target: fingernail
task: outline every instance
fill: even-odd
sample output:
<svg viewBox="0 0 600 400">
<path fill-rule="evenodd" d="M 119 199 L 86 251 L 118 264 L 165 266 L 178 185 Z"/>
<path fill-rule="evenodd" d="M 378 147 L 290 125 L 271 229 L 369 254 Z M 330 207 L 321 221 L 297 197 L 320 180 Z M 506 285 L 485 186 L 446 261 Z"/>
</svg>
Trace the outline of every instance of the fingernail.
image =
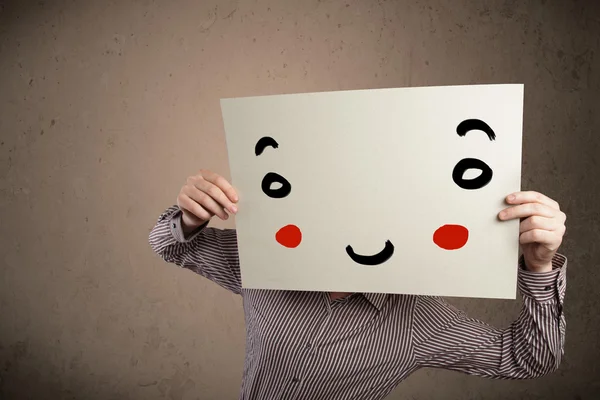
<svg viewBox="0 0 600 400">
<path fill-rule="evenodd" d="M 238 210 L 236 206 L 234 205 L 232 205 L 230 209 L 233 213 L 237 213 Z"/>
<path fill-rule="evenodd" d="M 516 196 L 514 195 L 509 195 L 508 198 L 509 201 L 512 201 L 516 199 Z"/>
</svg>

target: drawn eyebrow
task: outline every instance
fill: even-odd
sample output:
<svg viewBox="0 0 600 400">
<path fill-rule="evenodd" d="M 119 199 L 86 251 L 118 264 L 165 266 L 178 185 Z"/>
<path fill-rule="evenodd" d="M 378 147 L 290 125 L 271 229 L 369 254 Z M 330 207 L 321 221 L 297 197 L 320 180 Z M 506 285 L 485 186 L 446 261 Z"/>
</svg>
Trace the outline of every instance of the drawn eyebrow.
<svg viewBox="0 0 600 400">
<path fill-rule="evenodd" d="M 463 121 L 457 126 L 456 130 L 459 136 L 464 137 L 467 132 L 474 130 L 480 130 L 486 133 L 488 137 L 491 141 L 495 140 L 496 136 L 494 132 L 489 125 L 481 120 L 477 119 L 468 119 Z"/>
<path fill-rule="evenodd" d="M 265 148 L 268 147 L 278 148 L 278 144 L 273 138 L 268 136 L 265 136 L 258 140 L 258 141 L 255 146 L 255 152 L 256 156 L 257 156 L 261 155 Z"/>
</svg>

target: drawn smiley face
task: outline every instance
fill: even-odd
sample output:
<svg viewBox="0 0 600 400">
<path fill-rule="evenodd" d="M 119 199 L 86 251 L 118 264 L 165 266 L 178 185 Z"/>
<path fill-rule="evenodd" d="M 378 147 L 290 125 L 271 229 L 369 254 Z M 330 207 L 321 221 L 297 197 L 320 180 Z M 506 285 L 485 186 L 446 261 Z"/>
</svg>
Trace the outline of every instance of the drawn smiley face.
<svg viewBox="0 0 600 400">
<path fill-rule="evenodd" d="M 487 185 L 493 179 L 493 170 L 483 161 L 476 158 L 463 158 L 456 165 L 452 171 L 451 177 L 455 184 L 465 190 L 477 190 Z M 447 224 L 438 228 L 433 234 L 432 240 L 439 247 L 446 250 L 456 250 L 465 246 L 469 236 L 469 229 L 462 225 L 452 224 Z M 275 172 L 268 172 L 262 180 L 261 187 L 262 192 L 270 198 L 281 199 L 290 195 L 292 191 L 292 185 L 286 178 Z M 374 266 L 382 264 L 389 260 L 394 254 L 395 248 L 391 240 L 386 240 L 384 247 L 379 253 L 369 255 L 357 254 L 349 243 L 345 249 L 347 254 L 355 263 L 367 266 Z M 299 246 L 302 240 L 302 231 L 297 225 L 289 224 L 284 226 L 275 233 L 275 240 L 281 245 L 288 248 L 295 248 Z M 495 133 L 490 126 L 480 119 L 468 119 L 461 122 L 456 128 L 456 133 L 463 138 L 468 132 L 478 130 L 484 132 L 491 142 L 496 139 Z M 265 136 L 257 141 L 254 151 L 256 156 L 261 156 L 267 147 L 278 149 L 280 145 L 273 137 Z M 464 176 L 468 170 L 476 170 L 480 172 L 478 176 L 467 180 Z"/>
<path fill-rule="evenodd" d="M 514 298 L 516 277 L 513 266 L 518 255 L 518 221 L 499 221 L 496 214 L 506 206 L 504 196 L 520 189 L 522 111 L 523 85 L 466 86 L 367 90 L 250 97 L 221 100 L 232 179 L 240 198 L 239 211 L 235 220 L 243 285 L 247 288 L 297 290 L 400 293 L 472 297 Z"/>
</svg>

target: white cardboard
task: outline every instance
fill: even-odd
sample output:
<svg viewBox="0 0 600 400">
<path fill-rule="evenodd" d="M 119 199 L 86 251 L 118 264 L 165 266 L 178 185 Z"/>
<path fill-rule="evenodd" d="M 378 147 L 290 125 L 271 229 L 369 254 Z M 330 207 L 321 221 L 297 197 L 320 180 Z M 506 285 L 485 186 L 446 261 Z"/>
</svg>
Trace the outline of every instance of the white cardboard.
<svg viewBox="0 0 600 400">
<path fill-rule="evenodd" d="M 227 99 L 221 101 L 233 185 L 241 196 L 236 221 L 243 288 L 354 292 L 375 292 L 489 298 L 515 299 L 518 255 L 518 221 L 499 221 L 496 214 L 507 206 L 504 201 L 506 195 L 520 190 L 523 99 L 523 84 L 509 84 L 381 89 L 280 95 Z M 492 181 L 480 189 L 469 190 L 459 187 L 452 179 L 453 168 L 462 158 L 476 158 L 485 162 L 493 171 Z M 445 250 L 433 242 L 433 233 L 444 224 L 461 224 L 469 230 L 468 242 L 459 249 Z M 288 180 L 293 188 L 286 198 L 270 198 L 261 190 L 261 183 L 267 172 L 276 172 Z M 394 254 L 383 264 L 368 266 L 354 262 L 345 250 L 349 244 L 357 254 L 375 254 L 383 250 L 387 239 L 394 245 Z M 276 232 L 288 223 L 298 226 L 302 233 L 302 242 L 295 248 L 284 247 L 275 240 Z M 492 141 L 482 130 L 473 130 L 460 137 L 456 127 L 466 119 L 479 119 L 491 127 L 497 137 Z M 255 154 L 255 145 L 263 136 L 271 136 L 278 144 L 278 148 L 266 147 L 260 156 Z M 476 178 L 481 171 L 471 169 L 462 176 L 466 179 Z"/>
</svg>

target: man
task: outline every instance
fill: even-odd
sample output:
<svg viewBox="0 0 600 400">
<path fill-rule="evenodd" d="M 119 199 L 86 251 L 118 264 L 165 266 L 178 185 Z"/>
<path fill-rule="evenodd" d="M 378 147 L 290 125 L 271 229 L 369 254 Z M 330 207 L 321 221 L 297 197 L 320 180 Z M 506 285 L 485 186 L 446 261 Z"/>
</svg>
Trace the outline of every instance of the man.
<svg viewBox="0 0 600 400">
<path fill-rule="evenodd" d="M 563 304 L 566 282 L 566 257 L 556 253 L 565 232 L 565 215 L 554 200 L 535 192 L 517 192 L 506 197 L 509 206 L 498 214 L 501 220 L 520 219 L 520 241 L 522 252 L 518 267 L 518 286 L 523 296 L 522 312 L 507 329 L 497 329 L 469 317 L 439 297 L 372 293 L 335 293 L 242 289 L 235 229 L 222 230 L 205 227 L 214 215 L 224 220 L 237 212 L 237 193 L 224 178 L 210 171 L 202 170 L 196 175 L 189 177 L 179 193 L 176 206 L 169 207 L 159 218 L 149 237 L 152 248 L 166 261 L 189 269 L 243 297 L 247 336 L 241 399 L 353 399 L 368 400 L 383 399 L 399 382 L 421 367 L 438 367 L 490 378 L 524 379 L 542 376 L 558 369 L 563 352 L 565 325 Z"/>
</svg>

